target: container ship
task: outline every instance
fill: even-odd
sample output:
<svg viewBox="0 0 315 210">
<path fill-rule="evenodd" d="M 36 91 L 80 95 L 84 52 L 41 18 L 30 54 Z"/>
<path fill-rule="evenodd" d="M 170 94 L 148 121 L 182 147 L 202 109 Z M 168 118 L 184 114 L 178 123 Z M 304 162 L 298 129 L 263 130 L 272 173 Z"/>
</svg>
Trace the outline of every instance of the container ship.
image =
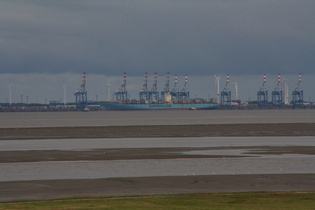
<svg viewBox="0 0 315 210">
<path fill-rule="evenodd" d="M 152 103 L 145 104 L 137 103 L 130 103 L 110 102 L 99 102 L 99 106 L 100 104 L 99 110 L 200 110 L 215 109 L 218 105 L 214 103 L 163 103 L 156 103 L 158 104 Z"/>
<path fill-rule="evenodd" d="M 170 73 L 166 73 L 166 82 L 164 87 L 162 91 L 158 91 L 157 82 L 157 73 L 154 73 L 154 81 L 151 89 L 148 88 L 148 74 L 149 73 L 145 72 L 144 79 L 144 83 L 139 93 L 139 99 L 129 99 L 129 95 L 126 87 L 127 75 L 125 72 L 123 75 L 122 83 L 119 89 L 115 91 L 113 100 L 102 102 L 98 102 L 92 106 L 96 106 L 98 110 L 172 110 L 176 109 L 181 110 L 195 110 L 214 109 L 219 105 L 216 103 L 212 103 L 200 98 L 191 99 L 190 94 L 187 88 L 188 79 L 188 75 L 185 75 L 185 79 L 184 88 L 180 90 L 177 89 L 177 80 L 179 76 L 175 75 L 175 81 L 174 85 L 172 89 L 170 87 Z M 93 105 L 89 104 L 87 108 L 87 91 L 85 90 L 86 74 L 84 71 L 82 78 L 82 83 L 79 89 L 74 93 L 75 97 L 75 103 L 77 104 L 77 108 L 88 109 Z M 110 97 L 110 90 L 109 92 L 109 99 Z"/>
<path fill-rule="evenodd" d="M 147 71 L 144 75 L 144 83 L 139 93 L 139 100 L 132 100 L 128 99 L 128 93 L 126 87 L 126 80 L 127 76 L 124 72 L 121 86 L 114 94 L 115 100 L 110 102 L 99 102 L 99 110 L 169 110 L 177 109 L 180 110 L 194 110 L 215 109 L 217 106 L 217 104 L 208 102 L 202 99 L 190 99 L 189 94 L 187 87 L 188 79 L 188 75 L 185 75 L 185 79 L 184 88 L 180 92 L 177 88 L 177 80 L 178 76 L 175 74 L 175 81 L 173 89 L 170 89 L 170 75 L 168 72 L 166 75 L 166 82 L 163 90 L 158 92 L 157 83 L 157 73 L 154 73 L 154 81 L 151 89 L 148 88 L 148 75 Z"/>
</svg>

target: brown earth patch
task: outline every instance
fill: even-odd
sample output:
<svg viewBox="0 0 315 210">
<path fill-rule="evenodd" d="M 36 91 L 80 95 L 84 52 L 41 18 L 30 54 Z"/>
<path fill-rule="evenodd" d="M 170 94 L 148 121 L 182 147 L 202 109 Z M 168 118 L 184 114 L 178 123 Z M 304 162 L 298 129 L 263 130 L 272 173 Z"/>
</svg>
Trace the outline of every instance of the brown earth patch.
<svg viewBox="0 0 315 210">
<path fill-rule="evenodd" d="M 33 199 L 38 199 L 55 198 L 69 196 L 103 196 L 159 194 L 187 193 L 202 192 L 235 192 L 258 191 L 315 191 L 315 174 L 296 174 L 254 175 L 218 175 L 196 176 L 182 176 L 160 177 L 141 177 L 119 178 L 95 179 L 65 180 L 48 180 L 26 181 L 0 182 L 0 200 Z"/>
</svg>

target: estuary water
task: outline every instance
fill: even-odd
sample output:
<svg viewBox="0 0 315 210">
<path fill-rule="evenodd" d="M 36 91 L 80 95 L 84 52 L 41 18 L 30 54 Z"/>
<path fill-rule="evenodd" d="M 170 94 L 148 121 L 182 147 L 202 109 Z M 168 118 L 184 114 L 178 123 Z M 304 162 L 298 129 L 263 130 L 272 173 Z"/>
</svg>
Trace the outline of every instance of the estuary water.
<svg viewBox="0 0 315 210">
<path fill-rule="evenodd" d="M 220 159 L 216 158 L 208 159 L 209 158 L 152 160 L 126 160 L 104 161 L 72 161 L 50 162 L 17 163 L 11 164 L 0 163 L 0 170 L 5 173 L 0 173 L 0 181 L 42 180 L 71 179 L 95 179 L 104 178 L 127 177 L 169 176 L 205 175 L 229 175 L 252 174 L 300 174 L 315 173 L 314 164 L 315 166 L 315 157 L 293 157 L 271 158 L 253 158 L 230 158 Z"/>
<path fill-rule="evenodd" d="M 288 137 L 199 137 L 153 138 L 108 138 L 86 139 L 67 139 L 23 140 L 0 140 L 0 151 L 12 151 L 57 150 L 74 150 L 81 151 L 93 149 L 108 148 L 106 149 L 113 148 L 156 148 L 161 147 L 165 148 L 190 147 L 241 147 L 270 146 L 271 147 L 283 146 L 281 147 L 290 146 L 315 146 L 315 137 L 311 136 L 307 137 L 307 136 L 300 137 L 294 136 Z"/>
<path fill-rule="evenodd" d="M 304 146 L 315 147 L 315 137 L 205 137 L 193 138 L 187 137 L 185 138 L 147 138 L 139 139 L 135 138 L 109 139 L 79 139 L 49 140 L 20 140 L 0 141 L 1 151 L 29 151 L 40 150 L 47 151 L 51 150 L 78 151 L 106 148 L 144 148 L 175 147 L 173 148 L 183 147 L 209 147 L 213 148 L 202 152 L 191 149 L 188 153 L 196 155 L 206 154 L 209 155 L 222 155 L 226 157 L 218 158 L 200 158 L 158 159 L 111 160 L 93 161 L 77 160 L 79 161 L 55 161 L 12 163 L 0 163 L 0 182 L 10 181 L 33 180 L 81 179 L 90 179 L 124 177 L 170 176 L 213 175 L 263 174 L 315 174 L 315 155 L 299 153 L 293 154 L 270 154 L 258 153 L 250 155 L 246 153 L 252 149 L 246 147 L 255 146 L 267 146 L 271 147 L 284 146 Z M 227 157 L 230 155 L 239 157 Z M 242 150 L 238 147 L 245 147 Z"/>
<path fill-rule="evenodd" d="M 257 123 L 315 123 L 315 109 L 273 109 L 271 110 L 171 110 L 149 111 L 108 111 L 86 112 L 32 112 L 0 113 L 0 128 L 31 127 L 50 127 L 83 126 L 112 126 L 135 125 L 176 125 L 199 124 L 234 124 Z"/>
<path fill-rule="evenodd" d="M 74 161 L 56 161 L 13 163 L 0 163 L 0 181 L 67 179 L 90 179 L 116 177 L 172 176 L 234 174 L 264 174 L 315 173 L 315 155 L 295 154 L 273 155 L 243 155 L 244 151 L 237 148 L 244 146 L 268 146 L 272 147 L 283 146 L 315 146 L 315 137 L 204 137 L 202 138 L 150 138 L 94 139 L 63 139 L 41 140 L 0 140 L 0 153 L 5 151 L 60 150 L 72 151 L 76 150 L 87 150 L 95 148 L 136 148 L 181 147 L 232 147 L 224 150 L 216 149 L 201 152 L 216 155 L 240 155 L 245 157 L 229 158 L 202 158 L 123 160 L 86 161 L 82 160 Z M 0 128 L 37 127 L 93 126 L 153 125 L 177 125 L 200 124 L 227 124 L 262 123 L 315 123 L 315 110 L 307 110 L 298 109 L 294 110 L 229 110 L 189 111 L 120 111 L 76 112 L 38 112 L 0 113 Z M 198 151 L 190 150 L 190 154 L 198 155 Z"/>
</svg>

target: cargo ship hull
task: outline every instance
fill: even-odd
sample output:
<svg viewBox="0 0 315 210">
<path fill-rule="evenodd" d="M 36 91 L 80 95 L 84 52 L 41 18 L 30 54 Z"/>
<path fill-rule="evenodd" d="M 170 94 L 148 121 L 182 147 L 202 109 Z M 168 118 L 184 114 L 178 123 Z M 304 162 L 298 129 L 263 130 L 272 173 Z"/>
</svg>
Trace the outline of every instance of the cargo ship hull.
<svg viewBox="0 0 315 210">
<path fill-rule="evenodd" d="M 104 103 L 99 103 L 100 107 L 99 106 L 100 110 L 177 110 L 195 110 L 193 109 L 200 110 L 215 109 L 217 106 L 217 104 L 209 103 L 196 103 L 190 104 L 186 103 L 180 104 L 166 104 L 168 103 L 162 104 L 142 104 L 122 103 L 118 103 L 102 102 Z"/>
</svg>

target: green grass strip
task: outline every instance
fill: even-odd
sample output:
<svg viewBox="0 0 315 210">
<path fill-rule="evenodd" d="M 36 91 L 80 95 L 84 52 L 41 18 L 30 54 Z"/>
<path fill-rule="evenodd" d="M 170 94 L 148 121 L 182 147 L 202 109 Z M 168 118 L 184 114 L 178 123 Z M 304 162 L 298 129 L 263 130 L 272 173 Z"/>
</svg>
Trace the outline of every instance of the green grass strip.
<svg viewBox="0 0 315 210">
<path fill-rule="evenodd" d="M 0 203 L 0 209 L 17 209 L 48 210 L 52 209 L 56 210 L 75 209 L 135 209 L 187 209 L 227 209 L 232 210 L 240 209 L 244 210 L 249 209 L 287 209 L 301 209 L 305 210 L 310 209 L 314 209 L 315 205 L 315 192 L 261 192 L 253 192 L 251 193 L 214 193 L 190 194 L 168 195 L 127 196 L 119 197 L 82 197 L 66 198 L 47 200 L 38 200 L 3 202 Z"/>
</svg>

